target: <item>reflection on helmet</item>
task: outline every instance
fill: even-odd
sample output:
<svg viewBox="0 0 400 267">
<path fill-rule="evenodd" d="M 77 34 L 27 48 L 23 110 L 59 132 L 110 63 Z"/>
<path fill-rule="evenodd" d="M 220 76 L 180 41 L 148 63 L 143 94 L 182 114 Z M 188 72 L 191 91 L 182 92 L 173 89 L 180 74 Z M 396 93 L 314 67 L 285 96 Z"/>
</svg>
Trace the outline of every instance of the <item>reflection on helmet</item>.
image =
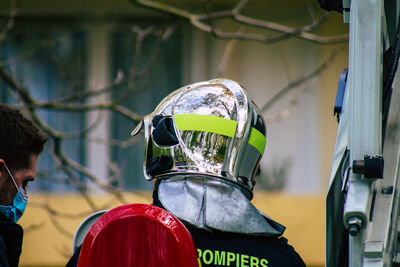
<svg viewBox="0 0 400 267">
<path fill-rule="evenodd" d="M 144 127 L 146 144 L 145 153 L 144 172 L 146 179 L 160 178 L 181 173 L 187 174 L 189 173 L 205 175 L 226 179 L 242 186 L 251 193 L 253 187 L 260 160 L 266 144 L 266 134 L 264 122 L 261 112 L 250 99 L 246 91 L 236 82 L 226 79 L 216 79 L 198 83 L 183 87 L 173 92 L 162 101 L 153 112 L 145 117 L 144 122 L 140 127 Z"/>
</svg>

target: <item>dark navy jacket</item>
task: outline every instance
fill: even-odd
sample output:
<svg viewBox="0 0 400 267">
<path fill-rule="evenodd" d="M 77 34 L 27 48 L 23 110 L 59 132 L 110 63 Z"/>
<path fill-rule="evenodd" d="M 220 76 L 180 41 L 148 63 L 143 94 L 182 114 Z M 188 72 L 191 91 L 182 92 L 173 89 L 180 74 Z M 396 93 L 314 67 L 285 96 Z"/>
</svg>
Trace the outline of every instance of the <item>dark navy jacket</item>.
<svg viewBox="0 0 400 267">
<path fill-rule="evenodd" d="M 19 262 L 19 258 L 22 250 L 23 230 L 21 226 L 17 224 L 10 221 L 7 217 L 0 213 L 0 267 L 17 267 Z"/>
</svg>

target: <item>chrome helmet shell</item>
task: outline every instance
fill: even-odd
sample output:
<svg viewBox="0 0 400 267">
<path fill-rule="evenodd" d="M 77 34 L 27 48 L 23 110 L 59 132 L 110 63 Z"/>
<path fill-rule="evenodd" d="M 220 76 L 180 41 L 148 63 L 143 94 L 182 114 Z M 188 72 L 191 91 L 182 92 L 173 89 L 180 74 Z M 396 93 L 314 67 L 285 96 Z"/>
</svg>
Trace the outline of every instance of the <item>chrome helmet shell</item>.
<svg viewBox="0 0 400 267">
<path fill-rule="evenodd" d="M 224 179 L 235 183 L 243 187 L 251 193 L 255 183 L 255 178 L 266 143 L 266 131 L 263 116 L 257 107 L 251 100 L 244 88 L 235 81 L 219 78 L 182 87 L 164 98 L 152 113 L 146 116 L 143 121 L 131 134 L 135 136 L 144 126 L 145 138 L 145 150 L 144 175 L 147 180 L 155 178 L 165 178 L 172 175 L 183 174 L 200 174 Z"/>
</svg>

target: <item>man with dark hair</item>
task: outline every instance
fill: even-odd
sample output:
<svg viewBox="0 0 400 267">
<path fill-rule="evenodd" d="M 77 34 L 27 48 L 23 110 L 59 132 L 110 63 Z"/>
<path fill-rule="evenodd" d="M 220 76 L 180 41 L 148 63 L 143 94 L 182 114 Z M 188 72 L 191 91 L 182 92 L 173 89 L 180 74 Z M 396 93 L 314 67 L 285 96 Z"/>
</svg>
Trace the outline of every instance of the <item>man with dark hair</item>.
<svg viewBox="0 0 400 267">
<path fill-rule="evenodd" d="M 36 167 L 38 156 L 42 151 L 47 138 L 31 121 L 26 118 L 18 111 L 4 104 L 0 104 L 0 266 L 5 267 L 9 267 L 18 266 L 22 243 L 23 233 L 22 227 L 16 223 L 22 215 L 25 209 L 28 198 L 26 194 L 27 190 L 27 184 L 35 179 L 36 171 Z"/>
</svg>

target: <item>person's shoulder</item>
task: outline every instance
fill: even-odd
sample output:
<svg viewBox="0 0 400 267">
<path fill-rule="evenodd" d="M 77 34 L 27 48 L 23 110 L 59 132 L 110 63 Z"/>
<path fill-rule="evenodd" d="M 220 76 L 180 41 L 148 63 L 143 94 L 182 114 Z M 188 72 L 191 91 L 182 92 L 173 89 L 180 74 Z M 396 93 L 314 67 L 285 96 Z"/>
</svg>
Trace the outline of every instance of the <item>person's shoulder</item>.
<svg viewBox="0 0 400 267">
<path fill-rule="evenodd" d="M 298 267 L 306 266 L 304 262 L 300 256 L 296 251 L 293 246 L 290 245 L 285 237 L 280 237 L 275 239 L 275 242 L 273 242 L 274 246 L 281 251 L 281 253 L 285 255 L 288 259 L 289 261 L 293 263 L 293 266 L 300 266 Z"/>
<path fill-rule="evenodd" d="M 23 235 L 23 228 L 18 224 L 11 221 L 5 216 L 0 212 L 0 236 L 11 236 L 11 235 L 18 239 L 22 239 Z"/>
<path fill-rule="evenodd" d="M 272 251 L 275 259 L 280 259 L 279 261 L 285 264 L 281 266 L 304 267 L 306 266 L 300 255 L 296 251 L 293 246 L 289 244 L 288 240 L 282 236 L 278 237 L 272 236 L 274 237 L 268 236 L 248 236 L 250 242 L 256 241 L 261 250 L 265 250 Z"/>
</svg>

